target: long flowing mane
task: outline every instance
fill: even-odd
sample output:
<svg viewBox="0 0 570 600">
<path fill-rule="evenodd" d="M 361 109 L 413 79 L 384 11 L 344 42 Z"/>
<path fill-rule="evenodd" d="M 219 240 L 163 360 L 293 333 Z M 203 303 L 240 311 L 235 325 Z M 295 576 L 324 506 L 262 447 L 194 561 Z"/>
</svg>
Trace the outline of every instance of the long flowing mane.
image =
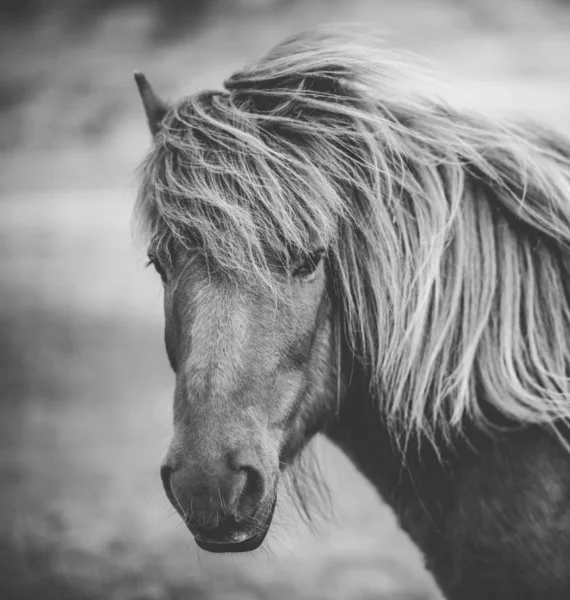
<svg viewBox="0 0 570 600">
<path fill-rule="evenodd" d="M 292 253 L 311 253 L 317 236 L 328 249 L 328 263 L 342 309 L 344 333 L 355 355 L 366 367 L 379 408 L 394 431 L 428 435 L 460 431 L 467 418 L 483 425 L 488 421 L 481 400 L 512 421 L 550 425 L 570 421 L 570 142 L 538 127 L 496 122 L 473 111 L 458 108 L 434 94 L 431 79 L 376 46 L 353 36 L 326 32 L 311 32 L 291 38 L 225 81 L 225 91 L 205 91 L 181 100 L 170 109 L 144 166 L 136 213 L 153 249 L 168 258 L 172 240 L 201 250 L 223 272 L 279 292 L 268 256 L 288 260 Z"/>
</svg>

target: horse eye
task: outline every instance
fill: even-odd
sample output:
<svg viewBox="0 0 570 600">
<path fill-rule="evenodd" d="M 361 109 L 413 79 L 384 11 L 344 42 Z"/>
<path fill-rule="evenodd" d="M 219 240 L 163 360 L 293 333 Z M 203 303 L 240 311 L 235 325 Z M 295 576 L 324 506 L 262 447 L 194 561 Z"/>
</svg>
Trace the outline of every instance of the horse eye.
<svg viewBox="0 0 570 600">
<path fill-rule="evenodd" d="M 165 283 L 167 279 L 166 271 L 165 270 L 158 259 L 155 255 L 149 254 L 148 257 L 148 262 L 146 263 L 146 267 L 153 266 L 161 278 L 161 280 Z"/>
<path fill-rule="evenodd" d="M 325 252 L 322 248 L 315 251 L 307 257 L 301 259 L 297 262 L 292 270 L 292 276 L 296 278 L 303 279 L 309 277 L 316 269 Z"/>
</svg>

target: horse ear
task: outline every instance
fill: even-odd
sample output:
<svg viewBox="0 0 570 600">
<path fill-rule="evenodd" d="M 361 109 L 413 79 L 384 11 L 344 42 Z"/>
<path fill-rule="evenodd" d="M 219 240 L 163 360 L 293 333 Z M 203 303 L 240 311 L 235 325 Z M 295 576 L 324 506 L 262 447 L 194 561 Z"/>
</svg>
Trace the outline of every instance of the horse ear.
<svg viewBox="0 0 570 600">
<path fill-rule="evenodd" d="M 151 133 L 154 137 L 158 133 L 163 119 L 168 109 L 168 104 L 159 98 L 145 76 L 145 75 L 139 72 L 135 72 L 134 76 L 141 98 Z"/>
<path fill-rule="evenodd" d="M 304 88 L 317 94 L 321 94 L 333 97 L 341 98 L 347 95 L 347 92 L 341 80 L 338 76 L 339 69 L 331 69 L 330 73 L 325 72 L 318 74 L 311 74 L 305 77 L 304 82 Z"/>
</svg>

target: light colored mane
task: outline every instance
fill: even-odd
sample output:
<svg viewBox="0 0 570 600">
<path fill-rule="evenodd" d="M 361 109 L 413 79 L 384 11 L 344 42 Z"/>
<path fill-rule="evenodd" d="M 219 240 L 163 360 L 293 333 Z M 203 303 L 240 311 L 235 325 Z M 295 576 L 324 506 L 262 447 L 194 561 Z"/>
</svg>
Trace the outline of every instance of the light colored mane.
<svg viewBox="0 0 570 600">
<path fill-rule="evenodd" d="M 570 418 L 570 143 L 545 131 L 493 121 L 476 113 L 458 109 L 430 92 L 430 80 L 377 47 L 352 36 L 326 32 L 311 32 L 288 39 L 265 56 L 227 79 L 224 91 L 203 92 L 182 100 L 170 110 L 143 169 L 136 214 L 154 250 L 167 257 L 170 240 L 201 249 L 223 272 L 245 277 L 278 293 L 277 283 L 267 256 L 287 261 L 291 254 L 311 253 L 316 235 L 328 248 L 328 262 L 343 309 L 345 334 L 354 352 L 367 368 L 380 408 L 394 432 L 427 434 L 459 432 L 467 419 L 486 424 L 481 397 L 501 414 L 517 422 L 555 425 Z"/>
</svg>

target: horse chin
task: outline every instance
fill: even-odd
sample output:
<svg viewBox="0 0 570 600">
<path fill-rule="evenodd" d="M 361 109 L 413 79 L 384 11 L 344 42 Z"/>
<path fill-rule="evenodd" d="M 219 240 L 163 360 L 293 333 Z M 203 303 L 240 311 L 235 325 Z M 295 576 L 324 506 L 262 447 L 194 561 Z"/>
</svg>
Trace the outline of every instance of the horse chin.
<svg viewBox="0 0 570 600">
<path fill-rule="evenodd" d="M 274 499 L 270 510 L 265 521 L 262 525 L 257 525 L 255 530 L 245 529 L 239 530 L 237 529 L 231 530 L 223 526 L 217 529 L 194 534 L 194 539 L 199 548 L 212 553 L 240 553 L 253 551 L 260 547 L 264 540 L 270 527 L 275 509 L 276 503 L 276 499 Z"/>
</svg>

